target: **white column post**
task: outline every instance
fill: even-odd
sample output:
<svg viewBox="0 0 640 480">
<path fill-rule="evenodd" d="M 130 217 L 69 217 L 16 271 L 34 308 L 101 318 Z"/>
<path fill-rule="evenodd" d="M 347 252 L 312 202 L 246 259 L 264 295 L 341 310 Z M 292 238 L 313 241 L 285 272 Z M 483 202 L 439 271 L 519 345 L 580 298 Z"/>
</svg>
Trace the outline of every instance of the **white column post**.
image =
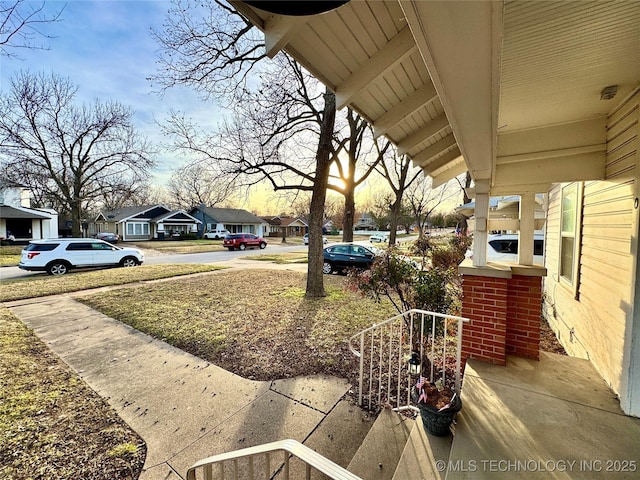
<svg viewBox="0 0 640 480">
<path fill-rule="evenodd" d="M 535 222 L 535 194 L 524 194 L 520 196 L 519 213 L 518 249 L 518 263 L 521 265 L 533 265 L 534 238 Z"/>
<path fill-rule="evenodd" d="M 489 180 L 476 180 L 475 185 L 475 207 L 474 212 L 475 220 L 473 256 L 473 266 L 485 266 L 487 257 L 488 224 L 489 208 Z"/>
</svg>

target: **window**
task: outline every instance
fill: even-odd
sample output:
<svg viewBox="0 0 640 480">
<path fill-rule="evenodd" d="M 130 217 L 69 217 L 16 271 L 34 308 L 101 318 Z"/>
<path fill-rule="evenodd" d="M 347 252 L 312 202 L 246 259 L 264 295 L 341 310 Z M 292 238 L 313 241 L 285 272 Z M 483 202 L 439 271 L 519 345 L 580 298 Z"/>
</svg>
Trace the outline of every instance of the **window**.
<svg viewBox="0 0 640 480">
<path fill-rule="evenodd" d="M 88 251 L 92 250 L 92 243 L 69 243 L 66 249 L 66 250 L 71 251 Z"/>
<path fill-rule="evenodd" d="M 580 210 L 579 199 L 580 188 L 578 183 L 572 183 L 562 188 L 561 221 L 560 250 L 559 271 L 560 277 L 570 284 L 574 286 L 576 277 L 577 265 L 577 246 L 579 239 L 576 233 L 578 228 L 579 208 Z"/>
<path fill-rule="evenodd" d="M 127 235 L 149 235 L 149 223 L 126 223 L 126 231 Z"/>
</svg>

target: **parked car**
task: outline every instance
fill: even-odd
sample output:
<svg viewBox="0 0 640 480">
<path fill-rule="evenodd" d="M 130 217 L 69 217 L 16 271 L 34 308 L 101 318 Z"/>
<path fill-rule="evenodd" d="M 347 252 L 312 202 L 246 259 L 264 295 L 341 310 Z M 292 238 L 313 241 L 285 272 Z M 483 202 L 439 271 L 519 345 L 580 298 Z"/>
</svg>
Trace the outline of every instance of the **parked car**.
<svg viewBox="0 0 640 480">
<path fill-rule="evenodd" d="M 487 261 L 502 262 L 517 263 L 518 259 L 518 234 L 494 234 L 488 236 L 487 255 Z M 534 248 L 533 263 L 542 265 L 544 262 L 543 254 L 544 254 L 544 234 L 534 234 Z M 473 247 L 466 252 L 466 258 L 473 258 Z"/>
<path fill-rule="evenodd" d="M 379 233 L 381 234 L 374 234 L 369 237 L 369 241 L 372 243 L 381 243 L 388 242 L 388 236 L 385 234 Z"/>
<path fill-rule="evenodd" d="M 303 241 L 304 245 L 308 245 L 309 241 L 309 235 L 308 233 L 303 236 Z M 328 242 L 327 238 L 324 236 L 322 237 L 323 241 L 323 245 L 324 243 L 326 245 Z"/>
<path fill-rule="evenodd" d="M 217 239 L 215 240 L 221 239 L 230 234 L 231 233 L 227 230 L 223 228 L 218 228 L 215 230 L 211 230 L 204 233 L 203 238 L 208 239 Z"/>
<path fill-rule="evenodd" d="M 268 245 L 265 239 L 256 235 L 247 233 L 236 233 L 234 234 L 230 234 L 224 237 L 223 246 L 227 248 L 231 251 L 236 250 L 234 249 L 244 250 L 248 247 L 260 247 L 258 248 L 263 249 Z"/>
<path fill-rule="evenodd" d="M 96 234 L 95 238 L 106 241 L 107 242 L 115 244 L 120 240 L 119 235 L 113 233 L 107 232 L 101 232 Z"/>
<path fill-rule="evenodd" d="M 141 264 L 144 260 L 144 253 L 137 248 L 125 247 L 119 247 L 98 239 L 75 238 L 77 239 L 53 239 L 32 241 L 22 250 L 20 262 L 18 268 L 30 271 L 45 271 L 51 275 L 59 275 L 66 274 L 70 269 L 93 267 L 109 267 L 114 266 L 129 267 Z"/>
<path fill-rule="evenodd" d="M 323 267 L 323 273 L 328 274 L 335 272 L 341 272 L 348 268 L 355 268 L 366 269 L 372 264 L 375 258 L 375 253 L 364 246 L 351 244 L 337 244 L 324 248 L 323 253 L 324 260 Z"/>
</svg>

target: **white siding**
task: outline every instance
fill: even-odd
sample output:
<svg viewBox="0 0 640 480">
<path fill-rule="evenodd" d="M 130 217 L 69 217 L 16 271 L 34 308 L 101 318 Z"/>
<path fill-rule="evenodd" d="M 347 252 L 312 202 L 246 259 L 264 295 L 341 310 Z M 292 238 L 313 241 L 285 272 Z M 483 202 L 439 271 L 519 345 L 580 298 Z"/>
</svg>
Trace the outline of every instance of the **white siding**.
<svg viewBox="0 0 640 480">
<path fill-rule="evenodd" d="M 574 298 L 574 288 L 558 280 L 559 232 L 561 185 L 554 185 L 549 194 L 546 252 L 548 276 L 545 282 L 545 314 L 569 354 L 590 359 L 615 392 L 620 393 L 626 378 L 624 353 L 626 328 L 633 311 L 631 286 L 635 283 L 633 263 L 632 239 L 636 228 L 634 207 L 635 183 L 638 177 L 638 103 L 640 92 L 611 114 L 608 122 L 606 179 L 602 181 L 585 182 L 581 220 L 582 228 L 579 279 L 576 298 Z"/>
</svg>

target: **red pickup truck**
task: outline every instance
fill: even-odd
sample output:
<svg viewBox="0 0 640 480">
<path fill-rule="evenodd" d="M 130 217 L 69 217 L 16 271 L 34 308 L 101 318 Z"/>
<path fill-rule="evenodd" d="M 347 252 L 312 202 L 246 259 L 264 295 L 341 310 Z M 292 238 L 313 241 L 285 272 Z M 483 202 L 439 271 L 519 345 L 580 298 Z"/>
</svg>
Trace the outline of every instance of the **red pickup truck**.
<svg viewBox="0 0 640 480">
<path fill-rule="evenodd" d="M 244 250 L 248 247 L 258 247 L 263 250 L 267 245 L 266 240 L 253 234 L 243 233 L 237 233 L 224 236 L 223 245 L 231 251 L 236 250 L 234 249 Z"/>
</svg>

